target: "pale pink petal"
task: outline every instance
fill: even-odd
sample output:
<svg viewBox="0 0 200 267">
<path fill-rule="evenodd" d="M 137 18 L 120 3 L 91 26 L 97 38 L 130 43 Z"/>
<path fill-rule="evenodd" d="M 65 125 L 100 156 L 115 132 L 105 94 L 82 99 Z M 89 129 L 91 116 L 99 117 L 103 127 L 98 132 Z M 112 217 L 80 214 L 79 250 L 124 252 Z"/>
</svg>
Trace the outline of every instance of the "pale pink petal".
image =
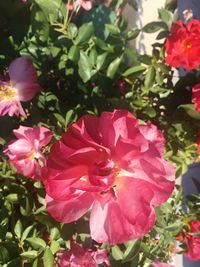
<svg viewBox="0 0 200 267">
<path fill-rule="evenodd" d="M 92 1 L 90 0 L 83 0 L 82 3 L 82 5 L 81 5 L 83 9 L 86 9 L 84 10 L 89 11 L 92 7 Z"/>
<path fill-rule="evenodd" d="M 17 58 L 13 61 L 12 62 L 9 67 L 9 75 L 12 85 L 14 85 L 17 83 L 25 82 L 29 83 L 33 83 L 37 82 L 37 74 L 34 67 L 31 59 L 27 57 L 20 57 L 18 58 Z"/>
<path fill-rule="evenodd" d="M 1 101 L 0 99 L 0 116 L 4 116 L 8 114 L 10 116 L 15 116 L 13 115 L 20 116 L 20 115 L 23 116 L 25 118 L 27 117 L 23 109 L 19 100 L 15 99 L 13 100 L 5 101 Z"/>
<path fill-rule="evenodd" d="M 30 101 L 36 94 L 42 90 L 41 86 L 36 82 L 34 83 L 27 81 L 25 82 L 17 82 L 14 86 L 18 93 L 19 100 L 23 102 Z"/>
<path fill-rule="evenodd" d="M 155 223 L 155 217 L 154 210 L 151 205 L 152 200 L 154 195 L 152 191 L 148 188 L 148 184 L 143 183 L 138 179 L 134 179 L 127 177 L 120 177 L 119 185 L 116 186 L 116 195 L 121 211 L 128 222 L 132 224 L 134 229 L 135 235 L 135 239 L 144 235 L 151 230 Z"/>
</svg>

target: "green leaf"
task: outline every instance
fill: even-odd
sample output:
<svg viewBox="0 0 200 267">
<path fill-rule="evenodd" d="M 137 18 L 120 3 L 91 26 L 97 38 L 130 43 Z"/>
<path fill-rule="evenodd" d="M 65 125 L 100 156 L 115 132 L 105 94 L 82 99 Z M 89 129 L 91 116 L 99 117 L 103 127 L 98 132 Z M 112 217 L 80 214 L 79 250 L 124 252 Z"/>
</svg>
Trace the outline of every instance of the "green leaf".
<svg viewBox="0 0 200 267">
<path fill-rule="evenodd" d="M 66 15 L 67 11 L 65 6 L 62 0 L 35 0 L 35 1 L 40 7 L 43 11 L 46 17 L 51 23 L 55 23 L 58 19 L 59 18 L 64 18 Z"/>
<path fill-rule="evenodd" d="M 28 227 L 27 227 L 24 231 L 21 238 L 21 241 L 24 241 L 27 237 L 33 228 L 35 226 L 32 225 Z"/>
<path fill-rule="evenodd" d="M 119 68 L 120 64 L 122 61 L 123 57 L 122 56 L 115 58 L 109 65 L 107 71 L 107 77 L 111 78 L 112 79 L 113 79 L 115 75 Z"/>
<path fill-rule="evenodd" d="M 139 65 L 138 66 L 134 66 L 129 68 L 123 73 L 122 72 L 122 76 L 126 77 L 131 75 L 134 74 L 139 75 L 145 71 L 146 69 L 146 67 Z"/>
<path fill-rule="evenodd" d="M 94 28 L 92 23 L 91 22 L 83 24 L 83 25 L 79 28 L 78 35 L 75 40 L 74 42 L 76 45 L 80 45 L 89 40 L 92 36 L 94 32 Z"/>
<path fill-rule="evenodd" d="M 148 33 L 154 33 L 162 29 L 168 30 L 168 28 L 166 24 L 165 23 L 161 21 L 156 21 L 158 22 L 152 22 L 145 25 L 142 29 L 143 32 Z"/>
<path fill-rule="evenodd" d="M 44 267 L 54 267 L 54 257 L 50 249 L 51 248 L 46 248 L 45 252 L 44 253 Z"/>
<path fill-rule="evenodd" d="M 159 9 L 159 15 L 160 19 L 166 23 L 167 25 L 169 23 L 171 19 L 171 15 L 169 11 L 167 9 L 163 8 Z"/>
<path fill-rule="evenodd" d="M 20 222 L 19 218 L 15 225 L 14 230 L 14 232 L 19 239 L 21 238 L 23 230 L 23 227 L 21 221 Z"/>
<path fill-rule="evenodd" d="M 123 262 L 127 262 L 133 260 L 134 257 L 139 253 L 140 245 L 140 241 L 138 240 L 136 241 L 132 241 L 128 242 L 128 244 L 126 249 L 123 255 Z"/>
<path fill-rule="evenodd" d="M 79 74 L 83 81 L 85 82 L 89 81 L 92 75 L 91 71 L 91 67 L 88 56 L 87 55 L 85 52 L 81 51 L 80 54 L 80 58 L 78 63 L 79 69 Z"/>
<path fill-rule="evenodd" d="M 49 36 L 50 27 L 46 17 L 44 13 L 39 7 L 40 6 L 34 5 L 31 11 L 31 20 L 32 30 L 35 35 L 42 41 L 44 42 L 47 41 L 47 40 Z"/>
<path fill-rule="evenodd" d="M 103 68 L 107 58 L 108 54 L 107 52 L 106 52 L 102 54 L 97 56 L 96 66 L 97 70 L 101 70 Z"/>
<path fill-rule="evenodd" d="M 78 30 L 77 26 L 73 23 L 71 23 L 68 25 L 67 32 L 67 37 L 73 40 L 77 35 L 78 34 Z"/>
<path fill-rule="evenodd" d="M 30 237 L 32 238 L 27 238 L 26 241 L 30 244 L 33 249 L 37 250 L 41 248 L 43 248 L 43 250 L 46 246 L 46 244 L 44 240 L 40 238 L 36 237 Z"/>
<path fill-rule="evenodd" d="M 39 253 L 35 250 L 29 250 L 31 251 L 27 251 L 20 254 L 20 256 L 24 259 L 31 260 L 36 258 L 38 254 Z"/>
<path fill-rule="evenodd" d="M 14 193 L 11 193 L 7 195 L 6 198 L 7 200 L 14 203 L 18 203 L 19 199 L 18 194 Z"/>
<path fill-rule="evenodd" d="M 113 258 L 118 261 L 123 259 L 123 253 L 117 245 L 115 246 L 113 246 L 112 249 L 111 248 Z"/>
<path fill-rule="evenodd" d="M 127 33 L 126 31 L 125 38 L 128 40 L 132 40 L 136 38 L 139 34 L 141 30 L 139 29 L 133 29 L 129 30 Z"/>
<path fill-rule="evenodd" d="M 112 34 L 115 35 L 119 35 L 120 33 L 120 29 L 115 25 L 111 24 L 107 24 L 105 25 L 107 30 Z"/>
<path fill-rule="evenodd" d="M 62 126 L 66 127 L 65 126 L 65 120 L 61 114 L 57 113 L 53 113 L 54 116 L 58 121 L 61 125 Z"/>
<path fill-rule="evenodd" d="M 108 37 L 109 33 L 109 31 L 106 27 L 105 25 L 108 24 L 114 24 L 117 18 L 115 13 L 112 9 L 107 7 L 103 4 L 99 4 L 87 12 L 84 12 L 83 16 L 82 23 L 91 22 L 93 23 L 95 35 L 103 40 L 104 40 Z"/>
<path fill-rule="evenodd" d="M 147 72 L 144 83 L 145 89 L 148 90 L 153 86 L 155 79 L 156 72 L 154 66 L 150 66 Z"/>
<path fill-rule="evenodd" d="M 183 110 L 192 118 L 198 120 L 200 120 L 200 112 L 197 112 L 195 109 L 194 105 L 192 104 L 183 104 L 185 105 L 181 105 L 177 108 L 185 109 Z"/>
</svg>

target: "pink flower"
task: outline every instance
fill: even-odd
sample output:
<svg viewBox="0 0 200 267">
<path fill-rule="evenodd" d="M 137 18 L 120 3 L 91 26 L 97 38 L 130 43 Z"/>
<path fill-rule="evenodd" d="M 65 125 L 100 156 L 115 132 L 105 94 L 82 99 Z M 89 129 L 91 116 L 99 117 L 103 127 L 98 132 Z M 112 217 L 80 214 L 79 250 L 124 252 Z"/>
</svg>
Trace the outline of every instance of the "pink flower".
<svg viewBox="0 0 200 267">
<path fill-rule="evenodd" d="M 196 84 L 192 89 L 192 102 L 194 105 L 197 112 L 200 112 L 200 83 Z"/>
<path fill-rule="evenodd" d="M 74 3 L 74 5 L 75 9 L 80 6 L 87 11 L 89 11 L 92 7 L 92 0 L 76 0 Z"/>
<path fill-rule="evenodd" d="M 104 262 L 107 266 L 111 266 L 109 260 L 107 256 L 107 253 L 105 249 L 100 249 L 96 251 L 87 250 L 82 248 L 79 244 L 77 244 L 72 241 L 70 241 L 71 250 L 67 250 L 57 253 L 57 266 L 60 267 L 69 267 L 67 266 L 76 267 L 98 267 L 99 264 L 103 264 Z"/>
<path fill-rule="evenodd" d="M 166 56 L 166 63 L 173 67 L 179 67 L 181 66 L 187 70 L 196 69 L 200 64 L 200 21 L 192 19 L 185 25 L 179 20 L 173 24 L 170 35 L 166 40 L 165 44 Z"/>
<path fill-rule="evenodd" d="M 152 267 L 175 267 L 175 266 L 170 264 L 164 263 L 159 262 L 157 259 L 155 259 L 152 264 Z"/>
<path fill-rule="evenodd" d="M 15 167 L 18 172 L 22 174 L 31 178 L 36 179 L 40 178 L 40 172 L 41 168 L 46 164 L 46 160 L 44 156 L 41 151 L 41 148 L 49 143 L 52 137 L 52 134 L 49 129 L 42 127 L 35 127 L 35 128 L 20 126 L 19 129 L 13 131 L 15 136 L 16 136 L 17 140 L 14 140 L 9 143 L 7 149 L 3 151 L 9 158 L 9 162 Z"/>
<path fill-rule="evenodd" d="M 196 220 L 192 220 L 188 223 L 189 229 L 186 227 L 183 228 L 181 234 L 180 232 L 176 239 L 178 240 L 186 246 L 186 252 L 183 254 L 186 256 L 191 260 L 193 261 L 198 260 L 200 259 L 200 238 L 198 235 L 194 235 L 200 232 L 200 221 Z"/>
<path fill-rule="evenodd" d="M 64 223 L 68 223 L 77 220 L 91 209 L 90 223 L 91 237 L 99 243 L 107 242 L 111 244 L 115 244 L 142 237 L 151 230 L 155 223 L 155 213 L 153 207 L 161 204 L 167 200 L 173 191 L 174 185 L 174 176 L 175 170 L 169 163 L 164 160 L 164 139 L 162 133 L 155 126 L 150 123 L 146 125 L 139 125 L 136 118 L 129 112 L 122 110 L 116 110 L 113 112 L 103 112 L 100 117 L 89 115 L 84 116 L 75 123 L 69 126 L 68 130 L 59 141 L 55 142 L 51 150 L 47 164 L 47 168 L 43 170 L 44 183 L 46 188 L 47 194 L 46 200 L 47 204 L 47 209 L 55 219 Z"/>
<path fill-rule="evenodd" d="M 6 81 L 0 80 L 0 116 L 3 116 L 7 114 L 10 116 L 16 115 L 17 116 L 21 115 L 27 117 L 22 107 L 20 102 L 25 102 L 31 100 L 41 89 L 41 88 L 37 81 L 37 75 L 33 65 L 32 60 L 26 57 L 21 57 L 16 59 L 10 64 L 9 69 L 9 74 L 10 80 Z"/>
</svg>

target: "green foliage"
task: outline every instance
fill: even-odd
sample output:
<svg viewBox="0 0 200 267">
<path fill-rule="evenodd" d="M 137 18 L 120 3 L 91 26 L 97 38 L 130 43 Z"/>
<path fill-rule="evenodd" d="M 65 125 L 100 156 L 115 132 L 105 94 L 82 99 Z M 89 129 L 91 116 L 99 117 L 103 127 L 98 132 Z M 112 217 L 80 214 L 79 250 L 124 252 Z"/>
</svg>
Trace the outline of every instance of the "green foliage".
<svg viewBox="0 0 200 267">
<path fill-rule="evenodd" d="M 134 49 L 130 48 L 129 42 L 137 38 L 141 31 L 149 34 L 158 32 L 157 40 L 167 38 L 172 23 L 177 19 L 177 14 L 174 10 L 172 1 L 167 1 L 168 8 L 158 10 L 160 20 L 146 24 L 142 29 L 127 29 L 125 20 L 117 15 L 116 9 L 123 6 L 123 1 L 112 1 L 110 8 L 102 4 L 98 4 L 89 11 L 76 11 L 70 19 L 70 13 L 65 6 L 67 1 L 57 0 L 34 0 L 24 4 L 17 0 L 0 1 L 1 16 L 0 21 L 0 46 L 1 74 L 5 74 L 10 62 L 21 54 L 31 57 L 37 70 L 43 90 L 30 102 L 23 104 L 28 114 L 28 119 L 0 117 L 0 125 L 7 125 L 1 129 L 0 136 L 1 155 L 0 166 L 0 266 L 17 267 L 21 266 L 46 267 L 54 266 L 57 251 L 69 248 L 69 240 L 73 237 L 91 248 L 104 247 L 109 251 L 112 266 L 121 267 L 142 267 L 151 263 L 154 258 L 168 261 L 174 248 L 174 241 L 182 226 L 186 217 L 195 214 L 195 208 L 200 211 L 199 196 L 191 196 L 185 202 L 186 214 L 181 210 L 182 200 L 182 190 L 177 185 L 172 197 L 166 204 L 156 208 L 157 223 L 150 233 L 140 240 L 135 240 L 114 246 L 102 245 L 94 243 L 89 236 L 87 215 L 77 222 L 63 225 L 53 220 L 46 211 L 45 204 L 45 194 L 42 183 L 31 180 L 18 174 L 8 162 L 3 153 L 7 143 L 12 139 L 12 130 L 18 128 L 20 124 L 29 126 L 38 125 L 48 126 L 54 133 L 54 139 L 59 139 L 68 126 L 84 114 L 93 114 L 98 115 L 103 111 L 108 111 L 118 108 L 130 110 L 143 124 L 150 120 L 162 130 L 166 140 L 165 158 L 173 163 L 176 169 L 176 176 L 179 177 L 186 172 L 188 167 L 198 156 L 196 152 L 196 132 L 200 125 L 200 116 L 191 103 L 191 87 L 199 81 L 199 74 L 194 71 L 182 78 L 175 84 L 172 79 L 173 75 L 172 69 L 165 64 L 163 44 L 154 44 L 152 55 L 141 55 Z M 120 91 L 118 87 L 118 81 L 124 81 L 124 90 Z M 137 1 L 130 0 L 129 4 L 137 10 Z M 51 145 L 45 148 L 47 157 Z M 198 190 L 200 185 L 195 181 Z"/>
</svg>

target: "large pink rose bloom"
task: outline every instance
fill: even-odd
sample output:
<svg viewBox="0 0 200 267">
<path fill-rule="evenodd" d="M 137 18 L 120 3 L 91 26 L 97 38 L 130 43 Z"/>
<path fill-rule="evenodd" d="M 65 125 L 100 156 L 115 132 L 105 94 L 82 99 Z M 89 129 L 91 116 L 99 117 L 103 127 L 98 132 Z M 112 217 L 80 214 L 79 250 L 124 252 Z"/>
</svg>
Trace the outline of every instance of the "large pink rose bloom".
<svg viewBox="0 0 200 267">
<path fill-rule="evenodd" d="M 55 219 L 64 223 L 68 223 L 77 220 L 89 210 L 91 211 L 90 220 L 91 237 L 99 243 L 107 242 L 111 244 L 115 244 L 142 237 L 151 230 L 155 223 L 155 213 L 153 207 L 161 204 L 167 200 L 173 191 L 174 185 L 174 168 L 167 162 L 163 159 L 164 147 L 164 139 L 162 134 L 155 126 L 150 123 L 146 125 L 139 125 L 135 117 L 129 112 L 122 110 L 116 110 L 113 112 L 103 112 L 100 117 L 89 115 L 84 116 L 75 123 L 71 125 L 61 139 L 53 144 L 47 164 L 47 168 L 43 172 L 45 186 L 47 193 L 47 209 Z"/>
<path fill-rule="evenodd" d="M 19 129 L 13 131 L 17 139 L 10 142 L 7 148 L 4 152 L 9 158 L 9 162 L 15 167 L 17 171 L 25 176 L 35 179 L 39 179 L 41 175 L 40 174 L 41 167 L 45 166 L 46 160 L 42 152 L 41 153 L 41 148 L 49 143 L 52 137 L 52 134 L 50 130 L 44 127 L 35 127 L 35 128 L 20 126 Z"/>
<path fill-rule="evenodd" d="M 104 249 L 100 249 L 96 251 L 88 250 L 87 250 L 83 248 L 78 244 L 72 241 L 70 241 L 71 250 L 65 250 L 57 253 L 57 262 L 56 266 L 61 267 L 69 267 L 67 266 L 74 267 L 98 267 L 100 263 L 101 264 L 105 263 L 107 267 L 111 265 L 107 256 L 107 251 Z"/>
<path fill-rule="evenodd" d="M 21 57 L 14 60 L 10 65 L 8 70 L 10 79 L 7 81 L 0 80 L 0 116 L 3 116 L 7 114 L 10 116 L 16 115 L 17 116 L 21 115 L 26 118 L 26 115 L 22 107 L 20 102 L 25 102 L 31 100 L 41 89 L 41 88 L 37 81 L 37 75 L 31 59 L 26 57 Z"/>
</svg>

